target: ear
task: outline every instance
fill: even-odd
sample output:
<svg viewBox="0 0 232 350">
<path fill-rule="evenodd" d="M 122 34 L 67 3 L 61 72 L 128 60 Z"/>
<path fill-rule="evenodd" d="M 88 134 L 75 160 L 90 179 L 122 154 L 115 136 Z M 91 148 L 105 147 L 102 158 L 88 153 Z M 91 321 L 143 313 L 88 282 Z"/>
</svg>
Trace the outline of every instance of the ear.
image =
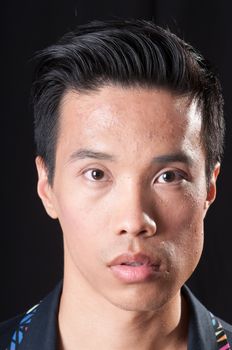
<svg viewBox="0 0 232 350">
<path fill-rule="evenodd" d="M 40 198 L 41 199 L 47 213 L 51 218 L 55 219 L 57 218 L 57 214 L 53 203 L 54 202 L 53 191 L 51 186 L 48 180 L 48 171 L 46 166 L 44 163 L 43 159 L 40 157 L 36 157 L 36 160 L 35 160 L 38 176 L 37 191 Z"/>
<path fill-rule="evenodd" d="M 214 201 L 216 197 L 216 184 L 217 178 L 219 174 L 220 170 L 220 163 L 217 163 L 215 166 L 211 176 L 211 178 L 208 185 L 207 196 L 205 204 L 205 209 L 208 209 L 209 207 Z"/>
</svg>

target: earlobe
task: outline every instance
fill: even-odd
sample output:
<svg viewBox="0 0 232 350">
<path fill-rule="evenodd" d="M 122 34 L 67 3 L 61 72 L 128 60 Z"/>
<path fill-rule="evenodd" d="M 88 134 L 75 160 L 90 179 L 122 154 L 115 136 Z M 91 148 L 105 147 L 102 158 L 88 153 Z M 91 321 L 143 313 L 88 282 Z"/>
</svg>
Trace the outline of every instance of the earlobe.
<svg viewBox="0 0 232 350">
<path fill-rule="evenodd" d="M 217 163 L 214 168 L 211 178 L 209 182 L 207 194 L 207 198 L 205 204 L 205 209 L 208 209 L 209 207 L 214 201 L 216 197 L 216 184 L 217 178 L 219 174 L 220 170 L 220 163 Z"/>
<path fill-rule="evenodd" d="M 36 160 L 35 160 L 38 176 L 37 191 L 40 198 L 48 215 L 52 218 L 55 219 L 57 218 L 57 214 L 55 209 L 53 201 L 54 203 L 52 188 L 48 180 L 48 172 L 43 160 L 41 157 L 36 157 Z"/>
</svg>

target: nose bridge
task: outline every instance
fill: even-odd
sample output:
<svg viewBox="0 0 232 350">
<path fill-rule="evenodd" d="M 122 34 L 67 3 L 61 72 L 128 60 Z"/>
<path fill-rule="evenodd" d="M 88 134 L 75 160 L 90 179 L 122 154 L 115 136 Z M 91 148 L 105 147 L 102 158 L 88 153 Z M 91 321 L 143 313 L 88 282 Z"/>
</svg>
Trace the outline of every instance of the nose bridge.
<svg viewBox="0 0 232 350">
<path fill-rule="evenodd" d="M 120 190 L 119 200 L 117 204 L 116 227 L 116 233 L 120 234 L 143 235 L 149 237 L 155 234 L 157 229 L 155 221 L 152 214 L 153 213 L 152 206 L 152 200 L 149 194 L 146 190 L 139 182 L 128 181 Z"/>
</svg>

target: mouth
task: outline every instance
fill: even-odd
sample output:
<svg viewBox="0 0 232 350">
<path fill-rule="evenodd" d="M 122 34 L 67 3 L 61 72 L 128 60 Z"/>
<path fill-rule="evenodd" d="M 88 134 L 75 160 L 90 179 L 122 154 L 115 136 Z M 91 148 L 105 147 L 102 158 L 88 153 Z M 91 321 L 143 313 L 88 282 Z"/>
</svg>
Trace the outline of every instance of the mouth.
<svg viewBox="0 0 232 350">
<path fill-rule="evenodd" d="M 161 271 L 161 260 L 155 260 L 148 256 L 144 254 L 140 253 L 134 254 L 130 254 L 126 253 L 119 256 L 111 262 L 108 266 L 116 278 L 126 283 L 133 283 L 144 282 L 150 279 L 156 278 L 160 275 Z"/>
<path fill-rule="evenodd" d="M 145 265 L 143 263 L 134 261 L 135 262 L 126 262 L 121 264 L 121 265 L 132 266 L 140 266 Z"/>
</svg>

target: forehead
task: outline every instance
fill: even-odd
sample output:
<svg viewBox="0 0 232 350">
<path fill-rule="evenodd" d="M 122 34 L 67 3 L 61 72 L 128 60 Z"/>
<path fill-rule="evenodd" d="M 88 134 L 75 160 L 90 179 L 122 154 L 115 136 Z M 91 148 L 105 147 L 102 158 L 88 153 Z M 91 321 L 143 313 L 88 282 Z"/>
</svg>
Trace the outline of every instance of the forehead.
<svg viewBox="0 0 232 350">
<path fill-rule="evenodd" d="M 140 150 L 144 152 L 151 149 L 163 152 L 162 148 L 176 148 L 187 147 L 192 149 L 198 144 L 200 148 L 201 115 L 198 110 L 196 102 L 190 100 L 186 97 L 176 95 L 168 91 L 161 89 L 129 88 L 125 88 L 114 86 L 106 86 L 97 91 L 86 93 L 80 93 L 73 91 L 67 92 L 62 101 L 60 109 L 60 124 L 57 150 L 61 144 L 64 147 L 85 147 L 87 146 L 103 148 L 107 145 L 111 146 L 115 152 L 121 148 L 128 151 L 133 152 Z"/>
</svg>

